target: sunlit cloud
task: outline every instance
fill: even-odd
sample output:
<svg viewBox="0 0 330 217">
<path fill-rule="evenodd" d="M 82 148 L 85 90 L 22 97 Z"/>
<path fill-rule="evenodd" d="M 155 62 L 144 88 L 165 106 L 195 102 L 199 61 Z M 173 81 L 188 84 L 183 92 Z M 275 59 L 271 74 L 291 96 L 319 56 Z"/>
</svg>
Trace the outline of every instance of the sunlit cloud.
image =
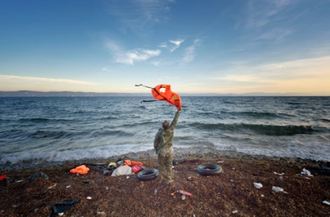
<svg viewBox="0 0 330 217">
<path fill-rule="evenodd" d="M 183 59 L 181 60 L 185 63 L 188 63 L 193 61 L 195 59 L 196 53 L 196 47 L 199 46 L 199 45 L 201 41 L 200 39 L 196 39 L 190 47 L 186 48 Z"/>
<path fill-rule="evenodd" d="M 330 56 L 326 56 L 324 57 L 303 59 L 266 64 L 253 67 L 245 67 L 240 68 L 239 72 L 226 72 L 222 71 L 220 76 L 216 77 L 209 77 L 210 80 L 218 80 L 221 84 L 221 88 L 218 88 L 219 91 L 232 92 L 237 92 L 239 89 L 241 93 L 250 91 L 267 92 L 276 92 L 280 93 L 287 92 L 330 92 L 329 79 L 330 81 Z"/>
<path fill-rule="evenodd" d="M 14 82 L 29 81 L 33 81 L 49 83 L 59 83 L 70 84 L 89 85 L 97 85 L 97 83 L 90 82 L 77 80 L 65 79 L 46 78 L 38 77 L 19 76 L 9 75 L 0 75 L 0 82 L 6 82 L 4 81 L 10 82 Z"/>
<path fill-rule="evenodd" d="M 180 46 L 185 40 L 181 39 L 177 39 L 179 40 L 169 40 L 169 43 L 166 42 L 162 43 L 161 44 L 159 47 L 164 48 L 166 48 L 170 50 L 170 52 L 172 52 L 179 48 Z"/>
<path fill-rule="evenodd" d="M 145 61 L 153 57 L 161 55 L 161 51 L 157 49 L 158 50 L 154 50 L 140 49 L 140 48 L 132 50 L 127 50 L 129 51 L 124 50 L 118 45 L 114 42 L 108 41 L 106 44 L 106 46 L 111 52 L 113 56 L 115 62 L 121 63 L 129 65 L 134 65 L 135 62 Z"/>
</svg>

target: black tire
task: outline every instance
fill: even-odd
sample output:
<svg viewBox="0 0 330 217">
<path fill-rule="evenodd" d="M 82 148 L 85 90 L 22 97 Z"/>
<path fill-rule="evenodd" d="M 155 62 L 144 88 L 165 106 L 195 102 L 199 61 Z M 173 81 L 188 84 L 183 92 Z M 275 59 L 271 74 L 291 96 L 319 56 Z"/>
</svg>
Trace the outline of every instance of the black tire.
<svg viewBox="0 0 330 217">
<path fill-rule="evenodd" d="M 142 181 L 149 181 L 155 179 L 157 176 L 158 178 L 159 173 L 157 169 L 147 169 L 140 171 L 138 174 L 138 179 Z"/>
<path fill-rule="evenodd" d="M 217 175 L 221 173 L 222 172 L 222 168 L 219 165 L 215 164 L 202 164 L 197 167 L 197 170 L 199 174 L 207 176 L 208 175 Z"/>
</svg>

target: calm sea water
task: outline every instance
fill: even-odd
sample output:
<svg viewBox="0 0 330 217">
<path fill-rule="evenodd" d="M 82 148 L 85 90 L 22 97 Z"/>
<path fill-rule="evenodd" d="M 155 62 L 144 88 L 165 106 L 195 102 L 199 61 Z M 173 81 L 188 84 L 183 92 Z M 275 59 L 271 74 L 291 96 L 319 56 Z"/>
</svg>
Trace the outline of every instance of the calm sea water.
<svg viewBox="0 0 330 217">
<path fill-rule="evenodd" d="M 87 158 L 105 158 L 130 152 L 138 152 L 152 149 L 154 136 L 164 120 L 172 121 L 176 110 L 175 107 L 161 101 L 150 103 L 140 103 L 149 97 L 131 97 L 80 97 L 0 98 L 0 165 L 18 165 L 25 162 L 51 162 L 82 159 Z M 231 151 L 251 154 L 284 157 L 298 157 L 319 160 L 330 161 L 330 97 L 182 97 L 183 107 L 175 133 L 174 143 L 176 147 L 189 149 L 193 152 L 202 148 L 210 148 L 225 151 Z"/>
</svg>

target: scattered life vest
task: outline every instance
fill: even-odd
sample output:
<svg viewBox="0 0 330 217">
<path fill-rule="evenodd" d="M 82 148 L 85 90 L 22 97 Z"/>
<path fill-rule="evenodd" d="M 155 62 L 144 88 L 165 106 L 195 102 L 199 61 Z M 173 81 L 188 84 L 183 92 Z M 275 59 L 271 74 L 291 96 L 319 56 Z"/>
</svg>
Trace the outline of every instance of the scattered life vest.
<svg viewBox="0 0 330 217">
<path fill-rule="evenodd" d="M 133 161 L 129 160 L 124 160 L 124 165 L 133 166 L 137 165 L 141 165 L 142 166 L 143 165 L 142 162 Z"/>
<path fill-rule="evenodd" d="M 82 175 L 87 174 L 90 169 L 84 165 L 80 165 L 82 166 L 79 166 L 75 168 L 70 170 L 70 173 L 75 173 L 73 174 L 77 173 Z"/>
</svg>

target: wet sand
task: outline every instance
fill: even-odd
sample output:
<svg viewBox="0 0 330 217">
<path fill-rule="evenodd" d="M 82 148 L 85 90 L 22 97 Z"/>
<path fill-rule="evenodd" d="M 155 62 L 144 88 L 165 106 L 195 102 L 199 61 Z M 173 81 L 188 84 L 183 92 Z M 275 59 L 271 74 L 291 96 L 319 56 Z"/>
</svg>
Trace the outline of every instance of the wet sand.
<svg viewBox="0 0 330 217">
<path fill-rule="evenodd" d="M 64 212 L 64 216 L 172 216 L 324 216 L 330 216 L 330 206 L 321 202 L 330 200 L 330 176 L 318 174 L 311 170 L 313 176 L 301 175 L 303 168 L 309 169 L 319 162 L 301 159 L 276 158 L 261 156 L 255 156 L 211 150 L 204 150 L 197 153 L 190 153 L 186 150 L 175 150 L 175 159 L 187 158 L 186 162 L 174 166 L 173 170 L 175 182 L 170 185 L 163 183 L 159 184 L 157 180 L 147 181 L 140 181 L 136 175 L 112 177 L 103 175 L 103 170 L 96 166 L 89 166 L 90 170 L 88 174 L 76 176 L 68 171 L 75 166 L 88 162 L 97 163 L 108 163 L 114 161 L 123 156 L 118 156 L 107 159 L 98 159 L 75 162 L 65 162 L 60 165 L 5 171 L 1 171 L 0 175 L 5 173 L 12 180 L 23 180 L 19 182 L 8 182 L 6 186 L 0 185 L 1 198 L 0 207 L 0 216 L 50 216 L 53 204 L 67 200 L 79 200 L 79 202 Z M 151 151 L 137 153 L 132 153 L 125 155 L 129 159 L 142 162 L 146 168 L 157 168 L 157 162 L 156 155 Z M 223 170 L 221 174 L 213 176 L 202 176 L 196 171 L 197 166 L 204 163 L 211 163 L 220 165 Z M 38 171 L 45 173 L 50 179 L 39 178 L 32 180 L 27 179 Z M 193 194 L 182 201 L 182 195 L 175 191 L 182 189 Z M 283 188 L 286 193 L 282 192 L 275 193 L 272 189 L 273 185 Z M 254 186 L 254 182 L 261 183 L 263 187 L 258 189 Z"/>
</svg>

